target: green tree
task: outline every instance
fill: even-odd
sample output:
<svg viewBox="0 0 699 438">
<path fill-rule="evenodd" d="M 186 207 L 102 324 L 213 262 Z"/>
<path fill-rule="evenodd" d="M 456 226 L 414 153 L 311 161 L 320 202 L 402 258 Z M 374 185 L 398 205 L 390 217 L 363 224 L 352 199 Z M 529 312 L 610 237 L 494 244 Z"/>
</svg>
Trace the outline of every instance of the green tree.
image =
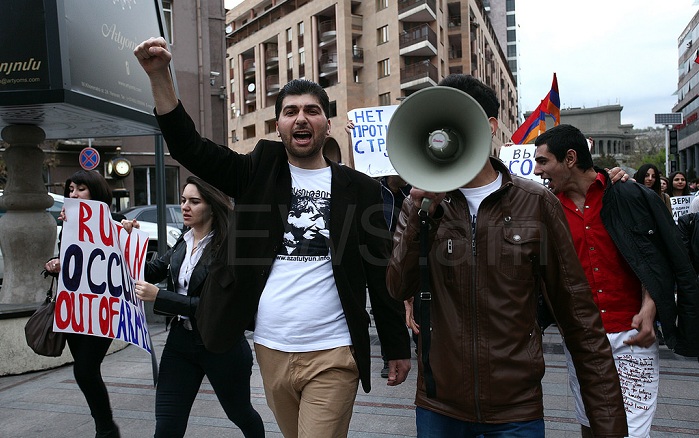
<svg viewBox="0 0 699 438">
<path fill-rule="evenodd" d="M 665 128 L 648 128 L 640 130 L 633 130 L 636 135 L 635 144 L 635 150 L 630 156 L 627 161 L 627 165 L 632 168 L 637 169 L 643 164 L 649 163 L 656 165 L 662 174 L 666 174 L 665 169 Z"/>
<path fill-rule="evenodd" d="M 607 168 L 611 169 L 611 168 L 619 166 L 618 161 L 611 155 L 603 154 L 598 157 L 593 159 L 593 164 L 598 167 L 603 168 Z"/>
</svg>

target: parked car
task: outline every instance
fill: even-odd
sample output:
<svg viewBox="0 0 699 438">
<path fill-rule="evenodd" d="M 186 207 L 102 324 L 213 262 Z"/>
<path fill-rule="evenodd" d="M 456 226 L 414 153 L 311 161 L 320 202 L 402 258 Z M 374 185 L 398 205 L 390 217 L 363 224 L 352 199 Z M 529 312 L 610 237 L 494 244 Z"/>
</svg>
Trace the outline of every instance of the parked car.
<svg viewBox="0 0 699 438">
<path fill-rule="evenodd" d="M 148 233 L 149 237 L 147 261 L 157 255 L 158 245 L 158 229 L 156 223 L 145 221 L 139 219 L 140 229 Z M 55 246 L 54 255 L 58 256 L 59 250 L 58 241 L 63 223 L 57 219 L 63 208 L 64 198 L 61 194 L 48 193 L 54 198 L 54 204 L 46 210 L 55 218 L 57 225 L 57 240 Z M 181 234 L 181 228 L 167 226 L 166 238 L 168 248 L 172 248 Z M 0 250 L 0 283 L 4 275 L 4 258 Z M 7 211 L 0 209 L 0 217 Z M 0 197 L 4 192 L 0 190 Z M 179 204 L 177 208 L 179 212 Z"/>
<path fill-rule="evenodd" d="M 145 221 L 148 222 L 157 223 L 157 205 L 140 205 L 127 208 L 118 213 L 125 215 L 127 219 L 135 219 L 141 222 Z M 183 216 L 182 214 L 180 204 L 167 204 L 165 210 L 165 220 L 168 226 L 182 230 L 184 226 Z"/>
</svg>

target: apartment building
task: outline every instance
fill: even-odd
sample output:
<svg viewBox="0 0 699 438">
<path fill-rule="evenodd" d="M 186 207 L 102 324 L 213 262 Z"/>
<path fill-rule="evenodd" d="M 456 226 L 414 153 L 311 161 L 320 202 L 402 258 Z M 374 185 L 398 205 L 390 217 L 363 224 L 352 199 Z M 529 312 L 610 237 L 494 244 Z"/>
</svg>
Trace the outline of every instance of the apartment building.
<svg viewBox="0 0 699 438">
<path fill-rule="evenodd" d="M 443 0 L 377 0 L 340 2 L 334 0 L 246 0 L 227 13 L 227 63 L 229 126 L 229 146 L 240 152 L 249 152 L 260 138 L 276 139 L 274 104 L 280 88 L 291 79 L 304 78 L 322 84 L 331 99 L 331 136 L 324 147 L 327 157 L 351 166 L 353 161 L 349 139 L 344 130 L 348 111 L 357 108 L 393 105 L 418 90 L 433 86 L 450 73 L 472 74 L 493 88 L 500 99 L 499 130 L 495 138 L 495 149 L 507 141 L 517 126 L 517 96 L 516 83 L 482 0 L 453 1 Z"/>
<path fill-rule="evenodd" d="M 678 112 L 683 114 L 683 123 L 672 127 L 677 130 L 678 153 L 676 159 L 679 158 L 677 169 L 697 176 L 699 172 L 699 66 L 695 61 L 699 55 L 699 11 L 690 21 L 678 38 L 678 73 L 677 102 L 672 112 Z"/>
</svg>

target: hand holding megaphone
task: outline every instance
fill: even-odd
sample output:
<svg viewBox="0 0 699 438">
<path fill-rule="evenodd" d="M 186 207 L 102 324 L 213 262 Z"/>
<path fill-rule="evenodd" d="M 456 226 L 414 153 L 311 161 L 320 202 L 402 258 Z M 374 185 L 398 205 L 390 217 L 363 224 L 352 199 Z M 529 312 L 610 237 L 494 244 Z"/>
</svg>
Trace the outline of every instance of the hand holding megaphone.
<svg viewBox="0 0 699 438">
<path fill-rule="evenodd" d="M 410 196 L 413 201 L 415 206 L 422 210 L 426 210 L 431 217 L 436 210 L 437 207 L 442 201 L 446 197 L 446 193 L 439 193 L 429 192 L 416 188 L 412 188 L 410 192 Z"/>
</svg>

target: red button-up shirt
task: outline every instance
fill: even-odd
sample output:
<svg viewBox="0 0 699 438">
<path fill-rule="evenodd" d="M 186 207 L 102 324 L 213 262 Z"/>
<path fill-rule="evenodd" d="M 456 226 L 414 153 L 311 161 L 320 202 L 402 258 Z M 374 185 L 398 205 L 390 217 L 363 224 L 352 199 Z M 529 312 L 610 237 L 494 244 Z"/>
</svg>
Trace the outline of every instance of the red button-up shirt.
<svg viewBox="0 0 699 438">
<path fill-rule="evenodd" d="M 630 330 L 633 316 L 641 309 L 642 287 L 640 281 L 617 248 L 604 226 L 600 215 L 604 190 L 607 183 L 604 175 L 599 173 L 596 179 L 587 190 L 583 212 L 564 194 L 559 192 L 558 197 L 562 203 L 571 231 L 576 250 L 589 282 L 594 300 L 598 307 L 605 330 L 609 333 L 615 333 Z"/>
</svg>

